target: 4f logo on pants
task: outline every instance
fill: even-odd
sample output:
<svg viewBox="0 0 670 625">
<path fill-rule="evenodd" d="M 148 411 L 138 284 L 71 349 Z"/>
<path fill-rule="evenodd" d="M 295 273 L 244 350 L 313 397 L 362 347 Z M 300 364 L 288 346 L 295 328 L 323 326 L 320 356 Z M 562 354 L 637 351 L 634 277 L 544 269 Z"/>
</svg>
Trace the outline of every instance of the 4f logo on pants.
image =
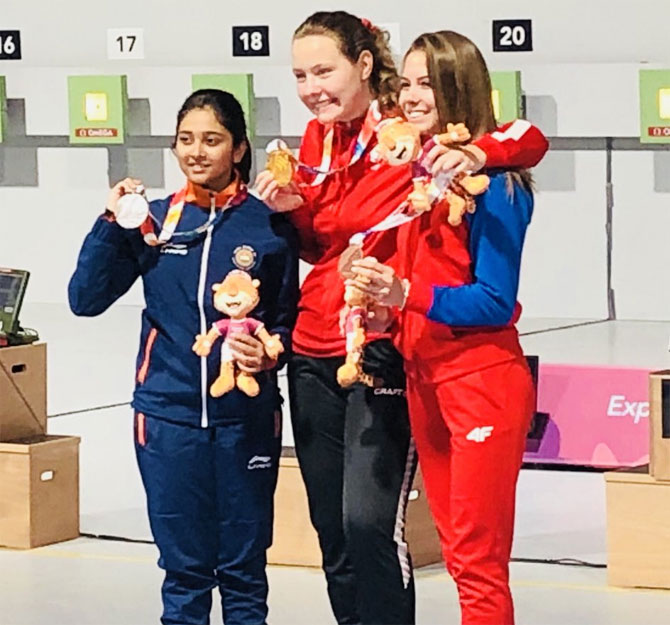
<svg viewBox="0 0 670 625">
<path fill-rule="evenodd" d="M 484 442 L 487 438 L 491 436 L 493 430 L 493 426 L 483 426 L 481 427 L 476 427 L 467 434 L 466 439 L 475 442 L 479 443 Z"/>
</svg>

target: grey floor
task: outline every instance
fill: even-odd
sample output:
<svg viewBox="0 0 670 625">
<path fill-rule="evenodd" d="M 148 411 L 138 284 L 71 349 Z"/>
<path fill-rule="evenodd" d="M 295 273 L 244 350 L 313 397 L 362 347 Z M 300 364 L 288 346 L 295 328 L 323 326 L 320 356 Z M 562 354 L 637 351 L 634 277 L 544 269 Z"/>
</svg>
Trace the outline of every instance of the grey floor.
<svg viewBox="0 0 670 625">
<path fill-rule="evenodd" d="M 155 548 L 147 545 L 113 544 L 84 539 L 26 552 L 0 551 L 0 568 L 2 575 L 0 624 L 9 625 L 144 625 L 158 622 L 160 607 L 158 592 L 160 574 L 155 564 Z M 667 625 L 670 621 L 670 593 L 659 591 L 621 590 L 607 587 L 603 570 L 528 564 L 512 564 L 512 586 L 519 625 L 564 625 L 574 623 L 594 625 Z M 334 623 L 327 606 L 323 577 L 319 570 L 288 567 L 270 567 L 270 623 L 276 625 L 309 625 Z M 417 571 L 417 623 L 425 625 L 458 624 L 459 618 L 455 589 L 443 568 L 435 566 Z M 221 622 L 219 605 L 214 606 L 212 623 Z"/>
<path fill-rule="evenodd" d="M 22 322 L 39 329 L 49 348 L 49 432 L 81 436 L 81 532 L 150 539 L 141 486 L 134 461 L 129 401 L 139 322 L 139 308 L 118 306 L 98 319 L 75 319 L 60 305 L 27 305 Z M 158 623 L 160 578 L 154 546 L 82 539 L 25 552 L 0 550 L 0 625 L 61 624 L 77 625 L 126 625 Z M 606 526 L 604 480 L 600 473 L 523 470 L 519 482 L 514 557 L 542 559 L 574 558 L 596 564 L 606 563 Z M 519 625 L 590 624 L 599 625 L 670 624 L 670 592 L 614 589 L 606 584 L 606 569 L 539 564 L 513 563 L 512 582 Z M 543 362 L 628 365 L 654 368 L 666 366 L 670 323 L 615 322 L 547 332 L 541 331 L 572 324 L 575 320 L 526 320 L 521 327 L 527 352 L 539 354 Z M 270 567 L 270 624 L 332 624 L 322 573 L 314 568 Z M 417 612 L 419 625 L 459 623 L 455 587 L 440 565 L 417 571 Z M 288 425 L 284 432 L 285 444 L 291 444 L 292 438 Z M 212 623 L 220 622 L 220 610 L 216 605 Z"/>
</svg>

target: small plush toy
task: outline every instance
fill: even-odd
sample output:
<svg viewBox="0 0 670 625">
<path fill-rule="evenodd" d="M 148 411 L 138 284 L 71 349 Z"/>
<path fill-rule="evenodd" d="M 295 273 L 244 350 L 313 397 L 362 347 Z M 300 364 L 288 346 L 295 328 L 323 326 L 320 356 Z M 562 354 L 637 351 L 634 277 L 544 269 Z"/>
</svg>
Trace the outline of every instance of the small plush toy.
<svg viewBox="0 0 670 625">
<path fill-rule="evenodd" d="M 483 174 L 473 176 L 464 172 L 452 176 L 445 188 L 445 196 L 449 206 L 448 223 L 454 227 L 461 224 L 463 215 L 467 212 L 474 213 L 476 207 L 474 196 L 484 193 L 488 188 L 490 181 L 489 177 Z M 446 147 L 458 149 L 466 145 L 471 140 L 471 135 L 464 123 L 454 124 L 448 123 L 446 133 L 439 134 L 433 138 L 435 142 Z M 425 154 L 427 154 L 426 148 L 430 149 L 434 146 L 427 147 L 430 140 L 424 148 Z"/>
<path fill-rule="evenodd" d="M 445 194 L 449 207 L 448 223 L 455 227 L 461 224 L 463 215 L 467 212 L 474 213 L 476 208 L 474 196 L 484 193 L 488 188 L 490 181 L 489 176 L 483 175 L 471 176 L 462 171 L 454 177 L 447 188 Z"/>
<path fill-rule="evenodd" d="M 418 130 L 412 124 L 400 117 L 396 117 L 382 120 L 377 127 L 377 144 L 371 152 L 371 159 L 375 162 L 383 160 L 394 166 L 406 164 L 414 161 L 418 158 L 422 148 L 420 134 Z"/>
<path fill-rule="evenodd" d="M 236 387 L 251 398 L 259 394 L 260 388 L 253 374 L 236 370 L 234 357 L 227 342 L 227 337 L 236 334 L 248 334 L 256 337 L 263 343 L 266 355 L 272 360 L 276 360 L 284 350 L 279 335 L 270 335 L 262 322 L 246 316 L 257 306 L 260 299 L 258 289 L 260 281 L 252 278 L 248 273 L 240 270 L 231 270 L 222 282 L 213 285 L 215 308 L 230 318 L 215 322 L 207 335 L 198 334 L 192 349 L 198 356 L 205 357 L 209 355 L 214 344 L 220 336 L 224 339 L 221 351 L 221 363 L 220 374 L 210 388 L 210 394 L 214 397 L 220 397 Z"/>
<path fill-rule="evenodd" d="M 419 133 L 412 124 L 401 118 L 392 118 L 383 121 L 378 125 L 377 136 L 378 142 L 371 155 L 373 161 L 383 160 L 392 165 L 412 164 L 413 190 L 408 197 L 408 201 L 414 213 L 421 214 L 431 209 L 436 200 L 444 196 L 449 204 L 449 213 L 448 222 L 453 226 L 459 225 L 465 212 L 474 212 L 476 206 L 472 196 L 485 192 L 490 181 L 486 175 L 471 176 L 462 172 L 456 175 L 440 173 L 434 178 L 422 163 L 432 148 L 438 144 L 455 149 L 462 149 L 472 136 L 464 124 L 448 124 L 446 132 L 434 136 L 422 146 Z"/>
<path fill-rule="evenodd" d="M 338 384 L 345 388 L 359 381 L 368 386 L 375 386 L 377 381 L 374 377 L 364 372 L 362 368 L 363 352 L 367 336 L 368 320 L 372 314 L 377 321 L 383 323 L 391 320 L 391 315 L 388 308 L 378 305 L 373 299 L 351 285 L 346 285 L 344 297 L 345 306 L 342 312 L 341 324 L 346 340 L 346 354 L 345 363 L 337 369 Z M 361 276 L 357 276 L 352 270 L 352 263 L 356 260 L 363 258 L 362 244 L 354 243 L 341 255 L 338 268 L 343 279 L 353 278 L 361 282 L 366 279 Z"/>
</svg>

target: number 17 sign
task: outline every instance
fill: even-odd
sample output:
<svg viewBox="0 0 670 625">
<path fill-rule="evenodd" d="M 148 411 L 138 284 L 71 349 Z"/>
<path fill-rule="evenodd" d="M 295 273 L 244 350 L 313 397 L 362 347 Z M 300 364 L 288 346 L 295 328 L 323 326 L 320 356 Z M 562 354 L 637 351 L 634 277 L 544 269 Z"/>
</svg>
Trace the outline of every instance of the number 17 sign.
<svg viewBox="0 0 670 625">
<path fill-rule="evenodd" d="M 107 30 L 107 55 L 109 60 L 122 60 L 145 59 L 144 46 L 144 28 L 111 28 Z"/>
</svg>

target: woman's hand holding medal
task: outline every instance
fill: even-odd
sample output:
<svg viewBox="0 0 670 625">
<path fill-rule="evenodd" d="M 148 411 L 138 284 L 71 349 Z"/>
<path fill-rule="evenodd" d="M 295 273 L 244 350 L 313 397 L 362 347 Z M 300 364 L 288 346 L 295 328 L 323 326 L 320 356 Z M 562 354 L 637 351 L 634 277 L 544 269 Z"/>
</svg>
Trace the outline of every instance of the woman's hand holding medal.
<svg viewBox="0 0 670 625">
<path fill-rule="evenodd" d="M 289 212 L 298 208 L 304 203 L 304 198 L 300 192 L 297 184 L 293 181 L 289 182 L 287 186 L 281 186 L 270 170 L 264 170 L 258 174 L 255 183 L 256 189 L 261 200 L 267 204 L 271 209 L 277 212 Z"/>
<path fill-rule="evenodd" d="M 144 196 L 144 187 L 141 180 L 128 177 L 119 182 L 110 190 L 106 207 L 109 211 L 113 213 L 118 224 L 125 229 L 139 228 L 149 215 L 149 206 L 148 202 Z"/>
<path fill-rule="evenodd" d="M 359 260 L 355 260 L 352 265 L 352 270 L 356 277 L 345 281 L 346 286 L 352 286 L 363 292 L 381 306 L 403 308 L 407 295 L 408 285 L 397 276 L 393 268 L 378 261 L 373 257 L 366 257 Z"/>
<path fill-rule="evenodd" d="M 305 202 L 294 179 L 298 164 L 293 154 L 282 140 L 278 139 L 270 142 L 266 148 L 268 156 L 266 167 L 257 177 L 255 185 L 260 198 L 272 209 L 278 212 L 289 212 L 299 207 Z"/>
</svg>

